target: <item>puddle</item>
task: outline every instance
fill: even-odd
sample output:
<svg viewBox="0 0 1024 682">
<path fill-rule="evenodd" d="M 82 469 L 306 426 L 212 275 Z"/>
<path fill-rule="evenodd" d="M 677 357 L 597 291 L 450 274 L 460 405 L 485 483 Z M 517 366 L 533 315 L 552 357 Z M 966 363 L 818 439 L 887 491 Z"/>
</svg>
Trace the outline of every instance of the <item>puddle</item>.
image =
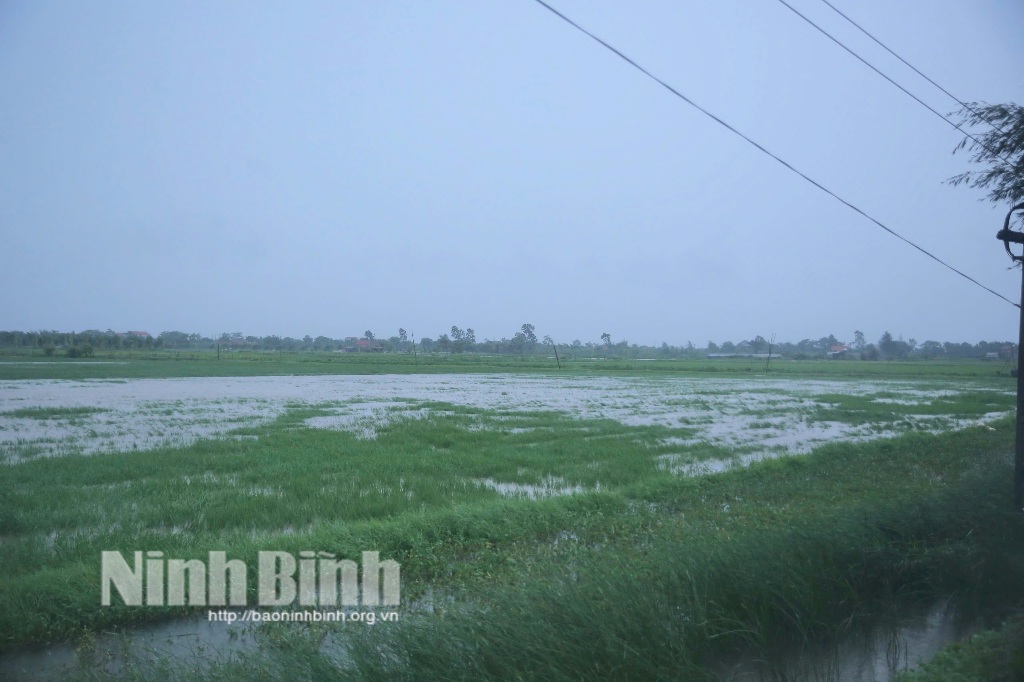
<svg viewBox="0 0 1024 682">
<path fill-rule="evenodd" d="M 0 655 L 0 680 L 35 682 L 65 679 L 75 674 L 91 679 L 117 678 L 126 669 L 145 671 L 148 667 L 160 668 L 165 662 L 201 676 L 212 665 L 251 656 L 261 651 L 273 655 L 274 642 L 267 643 L 268 628 L 307 627 L 303 623 L 261 624 L 240 621 L 241 611 L 217 608 L 213 614 L 233 613 L 240 619 L 228 624 L 221 615 L 211 616 L 208 610 L 194 616 L 136 627 L 122 633 L 102 633 L 81 644 L 62 643 Z M 343 613 L 350 621 L 333 624 L 327 629 L 319 649 L 342 669 L 348 660 L 345 639 L 346 628 L 356 627 L 386 627 L 387 621 L 379 615 L 397 613 L 398 621 L 418 613 L 428 614 L 449 609 L 456 603 L 453 594 L 429 589 L 424 595 L 399 607 L 380 607 L 373 611 L 348 608 L 324 613 Z M 297 612 L 308 614 L 318 610 L 309 608 Z M 260 611 L 264 619 L 275 611 Z M 368 619 L 365 614 L 377 614 Z"/>
<path fill-rule="evenodd" d="M 8 654 L 0 654 L 0 678 L 7 680 L 39 681 L 64 679 L 83 670 L 99 671 L 115 677 L 128 665 L 155 663 L 163 657 L 177 661 L 201 661 L 208 665 L 232 655 L 239 655 L 254 651 L 259 647 L 254 626 L 210 621 L 204 616 L 142 626 L 122 634 L 102 633 L 89 642 L 76 645 L 65 643 Z"/>
<path fill-rule="evenodd" d="M 563 478 L 550 476 L 546 478 L 540 485 L 536 485 L 494 481 L 490 478 L 474 481 L 479 485 L 495 491 L 505 497 L 524 497 L 532 500 L 550 497 L 571 495 L 584 493 L 587 489 L 579 485 L 569 485 Z M 600 491 L 601 486 L 598 482 L 593 490 Z"/>
<path fill-rule="evenodd" d="M 304 421 L 305 425 L 313 428 L 349 431 L 362 440 L 375 440 L 379 429 L 400 420 L 422 419 L 434 414 L 442 414 L 443 411 L 432 411 L 426 408 L 410 409 L 401 403 L 393 401 L 371 401 L 354 403 L 341 408 L 332 408 L 333 414 L 308 418 Z"/>
<path fill-rule="evenodd" d="M 725 459 L 713 459 L 692 461 L 690 457 L 674 453 L 657 456 L 658 467 L 663 470 L 676 475 L 693 476 L 701 476 L 722 473 L 731 469 L 744 467 L 764 459 L 781 456 L 779 452 L 764 451 L 753 453 L 749 453 Z"/>
</svg>

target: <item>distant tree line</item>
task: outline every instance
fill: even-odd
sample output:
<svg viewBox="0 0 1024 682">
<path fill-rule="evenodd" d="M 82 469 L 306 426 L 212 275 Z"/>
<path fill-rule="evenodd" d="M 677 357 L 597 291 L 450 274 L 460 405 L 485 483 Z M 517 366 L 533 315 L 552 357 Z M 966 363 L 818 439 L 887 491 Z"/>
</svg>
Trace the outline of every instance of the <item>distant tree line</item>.
<svg viewBox="0 0 1024 682">
<path fill-rule="evenodd" d="M 0 331 L 0 347 L 7 348 L 40 349 L 45 355 L 54 355 L 58 349 L 72 357 L 88 357 L 93 355 L 96 350 L 135 349 L 149 349 L 159 346 L 158 341 L 145 332 L 123 332 L 92 330 L 86 330 L 82 332 L 63 332 L 50 330 L 40 331 Z"/>
<path fill-rule="evenodd" d="M 163 349 L 172 350 L 272 351 L 375 352 L 513 355 L 553 355 L 556 350 L 564 358 L 682 359 L 686 358 L 771 355 L 790 359 L 810 359 L 832 357 L 860 360 L 1008 358 L 1016 355 L 1016 343 L 1009 341 L 981 341 L 976 344 L 895 339 L 887 330 L 875 344 L 867 342 L 862 332 L 855 331 L 851 340 L 845 343 L 833 335 L 796 342 L 772 342 L 759 335 L 740 341 L 708 342 L 701 348 L 688 341 L 685 345 L 671 345 L 665 342 L 657 346 L 632 344 L 625 339 L 615 339 L 607 332 L 600 333 L 595 341 L 557 342 L 547 335 L 539 339 L 534 324 L 524 323 L 510 335 L 495 339 L 478 339 L 474 328 L 454 326 L 435 337 L 417 339 L 402 327 L 392 336 L 384 337 L 367 330 L 361 335 L 338 338 L 307 335 L 301 338 L 245 335 L 241 332 L 225 332 L 216 337 L 178 331 L 164 331 L 155 336 L 142 332 L 124 332 L 89 330 L 79 332 L 39 331 L 0 331 L 0 348 L 36 349 L 47 355 L 61 354 L 73 357 L 88 357 L 101 350 Z"/>
</svg>

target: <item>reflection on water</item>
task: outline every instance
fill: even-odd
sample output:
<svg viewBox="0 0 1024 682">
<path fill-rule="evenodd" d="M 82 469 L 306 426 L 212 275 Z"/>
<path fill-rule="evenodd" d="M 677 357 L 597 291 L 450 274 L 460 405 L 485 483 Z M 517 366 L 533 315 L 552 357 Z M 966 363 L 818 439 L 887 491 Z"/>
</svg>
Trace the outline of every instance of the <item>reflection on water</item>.
<svg viewBox="0 0 1024 682">
<path fill-rule="evenodd" d="M 721 679 L 730 682 L 761 682 L 771 680 L 791 680 L 831 682 L 887 682 L 895 679 L 896 673 L 910 670 L 929 660 L 946 645 L 966 638 L 983 628 L 980 619 L 959 619 L 945 600 L 935 603 L 912 617 L 885 621 L 861 632 L 848 634 L 831 646 L 818 646 L 772 655 L 761 653 L 747 653 L 735 660 L 717 667 L 715 671 Z"/>
<path fill-rule="evenodd" d="M 240 655 L 258 648 L 255 630 L 251 624 L 212 622 L 204 615 L 143 626 L 121 634 L 104 633 L 78 645 L 63 643 L 42 648 L 0 655 L 0 679 L 34 681 L 64 679 L 77 670 L 90 669 L 116 677 L 127 665 L 138 666 L 164 659 L 180 661 L 225 660 L 230 654 Z"/>
<path fill-rule="evenodd" d="M 301 635 L 301 629 L 309 626 L 302 622 L 258 624 L 237 620 L 229 624 L 222 615 L 211 617 L 207 610 L 193 616 L 141 626 L 119 633 L 102 633 L 82 643 L 63 643 L 0 655 L 0 680 L 35 682 L 67 679 L 77 673 L 89 679 L 119 678 L 129 669 L 138 672 L 153 669 L 170 667 L 199 673 L 199 678 L 214 664 L 225 663 L 258 653 L 272 656 L 283 627 Z M 384 627 L 383 619 L 352 617 L 394 611 L 386 607 L 381 611 L 362 611 L 357 608 L 338 609 L 345 613 L 350 622 L 332 624 L 321 630 L 315 647 L 340 668 L 348 665 L 346 636 L 347 628 Z M 404 605 L 398 615 L 399 620 L 416 613 L 432 614 L 437 608 L 449 608 L 456 598 L 451 593 L 429 589 L 424 594 Z M 236 613 L 241 611 L 217 609 L 214 614 Z M 274 612 L 266 611 L 264 617 Z"/>
</svg>

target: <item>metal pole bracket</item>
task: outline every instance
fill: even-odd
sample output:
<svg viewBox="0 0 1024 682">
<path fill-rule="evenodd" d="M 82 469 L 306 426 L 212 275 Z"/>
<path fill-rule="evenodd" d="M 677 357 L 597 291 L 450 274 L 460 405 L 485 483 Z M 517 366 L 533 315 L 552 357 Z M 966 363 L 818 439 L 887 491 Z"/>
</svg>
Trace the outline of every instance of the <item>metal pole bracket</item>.
<svg viewBox="0 0 1024 682">
<path fill-rule="evenodd" d="M 1011 243 L 1024 245 L 1024 232 L 1016 231 L 1009 229 L 1010 221 L 1013 213 L 1019 210 L 1024 210 L 1024 203 L 1020 203 L 1011 208 L 1005 219 L 1003 229 L 998 232 L 996 236 L 999 240 L 1003 241 L 1006 251 L 1013 261 L 1018 262 L 1024 262 L 1024 252 L 1020 255 L 1015 255 L 1010 248 Z"/>
</svg>

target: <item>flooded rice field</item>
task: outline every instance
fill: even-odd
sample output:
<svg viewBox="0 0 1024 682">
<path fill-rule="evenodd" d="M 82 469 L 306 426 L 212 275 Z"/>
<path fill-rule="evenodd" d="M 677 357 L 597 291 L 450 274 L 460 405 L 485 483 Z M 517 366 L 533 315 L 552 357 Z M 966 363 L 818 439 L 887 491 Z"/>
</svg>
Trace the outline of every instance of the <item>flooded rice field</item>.
<svg viewBox="0 0 1024 682">
<path fill-rule="evenodd" d="M 510 420 L 508 432 L 522 431 L 513 424 L 516 412 L 555 411 L 582 419 L 608 419 L 632 426 L 661 426 L 686 430 L 687 436 L 668 440 L 681 446 L 701 442 L 734 450 L 739 461 L 705 462 L 700 467 L 706 473 L 780 454 L 801 454 L 827 441 L 862 441 L 917 430 L 937 432 L 982 424 L 1006 415 L 1008 390 L 932 382 L 894 381 L 815 381 L 765 377 L 749 379 L 518 376 L 514 375 L 376 375 L 372 376 L 293 376 L 111 380 L 25 380 L 0 382 L 0 461 L 12 463 L 37 457 L 184 446 L 203 438 L 253 438 L 230 434 L 234 429 L 268 423 L 296 407 L 320 407 L 323 415 L 306 419 L 308 428 L 346 430 L 364 438 L 375 438 L 377 427 L 394 419 L 420 418 L 443 411 L 446 405 L 499 411 Z M 956 401 L 967 393 L 993 396 L 995 409 L 965 414 Z M 699 473 L 676 463 L 671 454 L 662 456 L 661 465 L 672 472 Z M 842 409 L 841 401 L 860 400 L 854 409 Z"/>
<path fill-rule="evenodd" d="M 527 543 L 508 545 L 525 556 L 565 555 L 574 561 L 604 548 L 617 531 L 634 541 L 630 528 L 720 529 L 789 512 L 802 519 L 805 508 L 789 511 L 775 487 L 805 485 L 780 474 L 761 490 L 749 489 L 661 518 L 660 506 L 646 497 L 619 508 L 615 496 L 596 495 L 575 513 L 575 499 L 532 505 L 529 501 L 625 489 L 650 481 L 689 488 L 689 483 L 664 476 L 707 476 L 768 458 L 807 453 L 826 442 L 863 442 L 917 431 L 935 433 L 974 428 L 955 437 L 992 437 L 989 423 L 1008 415 L 1014 406 L 1012 387 L 994 383 L 923 380 L 812 380 L 777 377 L 711 378 L 467 374 L 0 381 L 0 463 L 7 465 L 15 500 L 30 512 L 0 515 L 0 546 L 7 557 L 29 557 L 47 572 L 71 567 L 67 580 L 78 580 L 77 567 L 108 547 L 137 547 L 145 540 L 180 551 L 194 543 L 227 542 L 227 549 L 343 535 L 367 519 L 387 519 L 401 529 L 407 512 L 459 509 L 485 512 L 468 527 L 461 513 L 445 517 L 441 542 L 418 531 L 399 538 L 414 570 L 421 557 L 439 556 L 459 576 L 504 569 L 503 558 L 480 549 L 509 529 L 489 526 L 488 505 L 543 508 L 559 520 L 535 549 L 532 522 L 522 524 Z M 233 629 L 201 613 L 147 625 L 115 623 L 116 636 L 97 628 L 83 642 L 43 644 L 73 638 L 75 631 L 39 626 L 24 640 L 41 645 L 0 654 L 0 679 L 58 679 L 73 671 L 119 678 L 136 665 L 181 664 L 200 679 L 227 659 L 268 654 L 279 631 L 272 627 Z M 800 650 L 792 661 L 797 679 L 814 679 L 801 664 L 828 671 L 822 679 L 879 680 L 930 656 L 940 645 L 961 637 L 949 609 L 936 607 L 811 656 Z M 90 622 L 94 606 L 78 602 L 95 581 L 68 593 L 60 576 L 39 591 L 36 572 L 16 577 L 45 607 L 63 616 L 65 602 L 80 610 L 82 622 Z M 720 661 L 722 679 L 776 679 L 753 656 Z M 110 460 L 89 455 L 131 451 L 132 472 L 93 475 Z M 345 669 L 347 636 L 339 629 L 324 641 L 331 664 Z M 930 487 L 948 471 L 929 454 L 899 472 L 934 466 L 919 475 Z M 167 450 L 201 441 L 218 443 L 210 448 L 168 457 Z M 894 462 L 878 447 L 870 467 Z M 794 501 L 819 514 L 820 498 Z M 60 493 L 55 493 L 49 471 L 60 469 Z M 44 620 L 28 610 L 18 617 L 33 624 Z M 730 483 L 722 478 L 702 480 L 696 487 Z M 816 458 L 816 467 L 827 471 L 831 458 Z M 410 606 L 410 622 L 425 616 Z M 818 485 L 830 485 L 831 476 L 818 476 Z"/>
</svg>

